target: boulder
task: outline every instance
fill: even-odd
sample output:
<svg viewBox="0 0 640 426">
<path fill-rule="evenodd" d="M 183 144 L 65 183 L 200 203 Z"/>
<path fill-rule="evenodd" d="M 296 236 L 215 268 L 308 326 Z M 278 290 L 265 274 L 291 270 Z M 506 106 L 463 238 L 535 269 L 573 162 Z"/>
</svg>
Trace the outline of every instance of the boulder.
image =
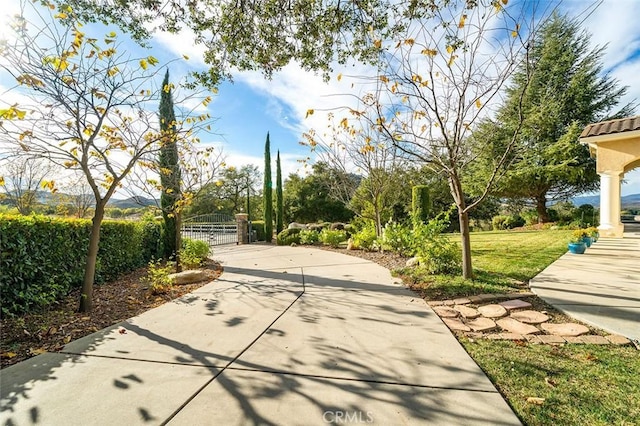
<svg viewBox="0 0 640 426">
<path fill-rule="evenodd" d="M 289 224 L 287 229 L 307 229 L 307 226 L 308 225 L 295 222 L 293 222 Z"/>
<path fill-rule="evenodd" d="M 406 262 L 406 267 L 414 267 L 419 265 L 419 259 L 416 257 L 415 257 L 408 259 Z"/>
<path fill-rule="evenodd" d="M 168 275 L 174 285 L 183 285 L 206 280 L 207 276 L 206 272 L 202 270 L 188 270 L 177 273 L 175 273 Z"/>
</svg>

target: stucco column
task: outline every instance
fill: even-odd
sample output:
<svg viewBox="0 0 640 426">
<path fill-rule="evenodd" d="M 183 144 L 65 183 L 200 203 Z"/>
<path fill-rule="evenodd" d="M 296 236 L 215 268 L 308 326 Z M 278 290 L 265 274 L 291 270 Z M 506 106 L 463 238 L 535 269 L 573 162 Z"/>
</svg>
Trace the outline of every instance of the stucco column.
<svg viewBox="0 0 640 426">
<path fill-rule="evenodd" d="M 598 229 L 601 236 L 608 237 L 622 238 L 624 227 L 620 220 L 621 204 L 621 180 L 622 172 L 605 172 L 599 173 L 601 182 L 600 183 L 600 225 Z"/>
</svg>

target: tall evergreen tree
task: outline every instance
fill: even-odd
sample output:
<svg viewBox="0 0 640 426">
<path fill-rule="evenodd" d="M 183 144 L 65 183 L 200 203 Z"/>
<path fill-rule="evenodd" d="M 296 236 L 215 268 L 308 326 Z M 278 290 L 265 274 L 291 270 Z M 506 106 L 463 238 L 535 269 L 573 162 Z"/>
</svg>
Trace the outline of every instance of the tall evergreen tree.
<svg viewBox="0 0 640 426">
<path fill-rule="evenodd" d="M 265 162 L 264 181 L 263 193 L 264 211 L 264 225 L 266 240 L 267 242 L 271 242 L 273 235 L 273 211 L 272 188 L 271 166 L 270 153 L 270 145 L 269 132 L 267 134 L 264 157 Z"/>
<path fill-rule="evenodd" d="M 524 120 L 519 138 L 519 149 L 512 159 L 512 166 L 495 188 L 495 193 L 499 196 L 532 200 L 536 206 L 540 223 L 550 221 L 546 205 L 548 199 L 561 199 L 575 194 L 597 189 L 598 183 L 594 159 L 590 157 L 588 148 L 578 143 L 579 136 L 585 125 L 605 119 L 628 115 L 633 111 L 632 105 L 626 105 L 617 113 L 611 112 L 627 89 L 619 87 L 618 82 L 607 74 L 603 74 L 602 58 L 606 49 L 602 47 L 590 48 L 591 34 L 581 29 L 578 21 L 555 14 L 543 27 L 536 39 L 527 61 L 522 63 L 508 92 L 507 101 L 498 113 L 496 123 L 485 123 L 475 136 L 480 140 L 487 140 L 486 135 L 493 135 L 494 143 L 493 150 L 484 151 L 484 163 L 489 170 L 496 156 L 520 122 L 518 107 L 522 90 L 526 87 L 522 100 Z M 528 70 L 534 70 L 529 82 L 526 77 Z"/>
<path fill-rule="evenodd" d="M 159 153 L 159 160 L 160 180 L 162 189 L 161 198 L 161 207 L 165 225 L 164 244 L 164 253 L 167 258 L 178 255 L 180 237 L 179 226 L 175 209 L 177 201 L 180 195 L 180 181 L 181 177 L 178 151 L 176 143 L 176 123 L 171 86 L 169 82 L 169 72 L 167 69 L 163 82 L 159 109 L 160 121 L 160 128 L 163 135 L 162 144 Z"/>
<path fill-rule="evenodd" d="M 282 182 L 281 163 L 279 149 L 277 152 L 276 189 L 276 233 L 279 234 L 283 229 L 284 220 L 283 218 L 284 214 L 283 199 L 283 189 Z"/>
</svg>

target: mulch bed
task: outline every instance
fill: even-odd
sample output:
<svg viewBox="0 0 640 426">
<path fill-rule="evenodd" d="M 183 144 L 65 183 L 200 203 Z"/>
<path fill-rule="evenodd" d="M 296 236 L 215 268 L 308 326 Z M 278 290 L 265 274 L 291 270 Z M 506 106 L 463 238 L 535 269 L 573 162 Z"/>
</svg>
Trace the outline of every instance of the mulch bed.
<svg viewBox="0 0 640 426">
<path fill-rule="evenodd" d="M 208 261 L 203 267 L 207 272 L 207 279 L 197 283 L 175 286 L 166 294 L 153 294 L 142 279 L 146 274 L 146 266 L 121 277 L 117 280 L 94 286 L 94 310 L 89 313 L 77 313 L 80 290 L 74 290 L 66 298 L 44 310 L 19 316 L 2 319 L 0 327 L 0 369 L 45 352 L 55 352 L 71 341 L 85 336 L 104 328 L 131 318 L 190 292 L 218 278 L 222 272 L 222 267 L 214 261 Z"/>
</svg>

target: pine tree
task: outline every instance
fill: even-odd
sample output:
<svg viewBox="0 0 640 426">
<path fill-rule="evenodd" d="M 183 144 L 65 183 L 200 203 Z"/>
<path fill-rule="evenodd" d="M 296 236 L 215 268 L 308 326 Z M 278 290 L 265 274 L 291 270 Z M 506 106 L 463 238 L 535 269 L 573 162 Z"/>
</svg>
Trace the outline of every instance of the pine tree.
<svg viewBox="0 0 640 426">
<path fill-rule="evenodd" d="M 164 253 L 167 258 L 177 255 L 179 236 L 179 225 L 176 220 L 175 205 L 180 193 L 180 174 L 179 159 L 176 141 L 176 127 L 171 85 L 169 81 L 169 72 L 167 69 L 163 82 L 159 109 L 160 121 L 160 128 L 163 135 L 163 140 L 159 155 L 160 180 L 162 189 L 161 198 L 161 207 L 165 225 L 164 242 Z"/>
<path fill-rule="evenodd" d="M 500 181 L 495 191 L 499 196 L 532 200 L 536 206 L 540 222 L 548 222 L 550 218 L 546 207 L 547 199 L 561 199 L 579 193 L 597 189 L 599 180 L 595 168 L 595 161 L 590 155 L 587 147 L 579 144 L 579 134 L 587 124 L 607 119 L 628 115 L 633 111 L 629 104 L 616 113 L 612 111 L 626 90 L 607 74 L 602 74 L 604 47 L 590 48 L 590 34 L 580 28 L 579 22 L 556 14 L 546 23 L 536 38 L 528 60 L 521 65 L 508 92 L 508 98 L 498 113 L 496 123 L 483 124 L 476 135 L 491 135 L 496 149 L 485 152 L 484 164 L 491 164 L 501 150 L 500 146 L 507 141 L 520 121 L 518 105 L 522 91 L 526 87 L 522 101 L 524 120 L 519 138 L 519 149 L 512 161 L 513 166 Z M 528 70 L 534 70 L 530 80 L 526 76 Z"/>
<path fill-rule="evenodd" d="M 270 144 L 269 133 L 267 134 L 264 157 L 265 163 L 263 195 L 264 209 L 264 225 L 266 241 L 271 243 L 273 235 L 273 211 L 272 188 L 271 170 L 270 149 Z"/>
<path fill-rule="evenodd" d="M 282 178 L 281 167 L 280 154 L 278 149 L 277 156 L 276 185 L 276 234 L 279 234 L 283 229 L 284 220 L 283 216 L 284 212 L 283 203 L 283 195 Z"/>
</svg>

